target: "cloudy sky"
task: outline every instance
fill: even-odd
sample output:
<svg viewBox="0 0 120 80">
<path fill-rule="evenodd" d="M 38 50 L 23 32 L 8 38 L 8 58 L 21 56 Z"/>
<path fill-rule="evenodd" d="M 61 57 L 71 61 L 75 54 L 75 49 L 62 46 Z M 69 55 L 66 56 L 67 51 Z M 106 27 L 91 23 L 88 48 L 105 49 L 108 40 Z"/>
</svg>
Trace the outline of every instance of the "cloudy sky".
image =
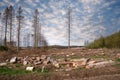
<svg viewBox="0 0 120 80">
<path fill-rule="evenodd" d="M 38 9 L 40 13 L 40 21 L 42 29 L 42 34 L 43 32 L 44 36 L 50 45 L 67 45 L 67 15 L 68 7 L 71 7 L 71 18 L 72 16 L 71 25 L 71 45 L 76 45 L 80 46 L 85 44 L 83 43 L 88 40 L 88 41 L 92 41 L 97 38 L 101 36 L 106 36 L 116 32 L 120 30 L 120 0 L 0 0 L 0 11 L 2 12 L 7 6 L 11 5 L 15 6 L 14 7 L 16 11 L 20 5 L 23 9 L 23 13 L 25 17 L 24 20 L 25 26 L 24 24 L 24 29 L 21 30 L 25 33 L 22 33 L 20 34 L 24 36 L 26 32 L 27 33 L 31 33 L 32 29 L 32 21 L 34 9 Z"/>
</svg>

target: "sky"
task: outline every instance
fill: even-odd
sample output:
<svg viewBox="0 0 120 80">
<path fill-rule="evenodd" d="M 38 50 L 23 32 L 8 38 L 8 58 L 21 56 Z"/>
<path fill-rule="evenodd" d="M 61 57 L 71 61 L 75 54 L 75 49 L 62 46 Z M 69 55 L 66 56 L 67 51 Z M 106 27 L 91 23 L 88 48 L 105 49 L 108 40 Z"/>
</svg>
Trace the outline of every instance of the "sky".
<svg viewBox="0 0 120 80">
<path fill-rule="evenodd" d="M 69 6 L 71 9 L 71 45 L 83 46 L 85 41 L 89 41 L 90 42 L 100 37 L 101 36 L 107 36 L 112 34 L 120 30 L 120 0 L 0 0 L 0 12 L 2 12 L 6 7 L 11 5 L 17 10 L 19 6 L 22 6 L 24 18 L 24 27 L 21 31 L 21 35 L 22 37 L 26 35 L 28 33 L 33 33 L 32 24 L 34 10 L 37 9 L 39 10 L 40 14 L 39 13 L 40 19 L 40 23 L 42 28 L 42 32 L 49 45 L 67 45 L 67 27 L 68 29 L 67 22 L 67 14 Z"/>
</svg>

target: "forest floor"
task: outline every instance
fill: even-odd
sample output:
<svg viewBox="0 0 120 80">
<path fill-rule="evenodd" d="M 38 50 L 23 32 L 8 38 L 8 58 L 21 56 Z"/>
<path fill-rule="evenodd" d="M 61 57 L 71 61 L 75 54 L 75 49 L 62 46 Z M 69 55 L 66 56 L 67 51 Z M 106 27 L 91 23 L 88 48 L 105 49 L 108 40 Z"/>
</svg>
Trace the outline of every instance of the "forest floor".
<svg viewBox="0 0 120 80">
<path fill-rule="evenodd" d="M 56 48 L 50 48 L 46 50 L 42 49 L 26 49 L 22 49 L 18 52 L 14 51 L 15 50 L 4 51 L 0 51 L 0 62 L 3 62 L 12 57 L 16 56 L 16 57 L 31 56 L 35 55 L 39 56 L 44 55 L 50 55 L 52 58 L 57 59 L 62 59 L 66 58 L 66 56 L 71 59 L 92 58 L 90 59 L 98 60 L 102 60 L 102 59 L 106 60 L 110 60 L 115 61 L 115 64 L 107 67 L 95 68 L 88 69 L 82 68 L 78 68 L 73 70 L 67 71 L 51 71 L 54 69 L 52 69 L 48 72 L 43 73 L 39 72 L 34 72 L 36 71 L 30 72 L 28 72 L 19 70 L 19 66 L 22 66 L 17 64 L 18 68 L 18 71 L 11 71 L 15 69 L 11 69 L 11 70 L 1 67 L 0 68 L 0 80 L 120 80 L 120 49 L 105 49 L 107 48 L 99 49 L 93 49 L 81 48 L 78 47 L 74 48 L 69 48 L 71 49 L 63 48 L 64 49 Z M 1 74 L 2 72 L 6 72 L 4 71 L 10 71 L 7 73 Z M 13 73 L 13 74 L 10 73 L 14 72 Z"/>
</svg>

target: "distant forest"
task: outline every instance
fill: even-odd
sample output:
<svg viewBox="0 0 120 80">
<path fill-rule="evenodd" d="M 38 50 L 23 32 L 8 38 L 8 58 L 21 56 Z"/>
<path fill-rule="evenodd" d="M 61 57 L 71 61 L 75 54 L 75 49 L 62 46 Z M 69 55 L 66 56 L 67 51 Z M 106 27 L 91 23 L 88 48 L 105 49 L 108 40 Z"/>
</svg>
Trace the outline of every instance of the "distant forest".
<svg viewBox="0 0 120 80">
<path fill-rule="evenodd" d="M 101 36 L 99 39 L 95 40 L 91 43 L 86 46 L 89 48 L 120 48 L 120 31 L 118 32 L 117 32 L 109 36 L 105 37 Z"/>
</svg>

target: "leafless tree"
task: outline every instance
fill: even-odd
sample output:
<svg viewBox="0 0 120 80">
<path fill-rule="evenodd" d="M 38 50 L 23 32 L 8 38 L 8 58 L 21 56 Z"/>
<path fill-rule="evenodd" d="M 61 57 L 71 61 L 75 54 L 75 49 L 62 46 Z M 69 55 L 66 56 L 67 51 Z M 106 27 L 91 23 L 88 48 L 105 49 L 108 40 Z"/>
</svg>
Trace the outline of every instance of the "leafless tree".
<svg viewBox="0 0 120 80">
<path fill-rule="evenodd" d="M 4 39 L 3 41 L 4 36 L 5 26 L 4 27 L 5 23 L 5 19 L 3 15 L 3 12 L 1 12 L 0 15 L 0 24 L 1 22 L 0 27 L 0 33 L 1 45 L 4 45 Z"/>
<path fill-rule="evenodd" d="M 7 33 L 8 21 L 9 12 L 9 8 L 7 6 L 3 14 L 3 21 L 5 24 L 5 31 L 4 36 L 5 34 L 4 41 L 4 46 L 7 46 Z"/>
<path fill-rule="evenodd" d="M 18 42 L 17 49 L 19 52 L 20 46 L 20 33 L 22 21 L 24 17 L 23 17 L 22 13 L 23 11 L 21 7 L 20 6 L 17 12 L 18 13 L 17 17 L 18 23 L 18 27 L 17 31 L 18 33 L 17 38 L 18 36 Z"/>
<path fill-rule="evenodd" d="M 48 43 L 44 37 L 43 35 L 42 38 L 42 45 L 44 48 L 47 47 Z"/>
<path fill-rule="evenodd" d="M 26 37 L 27 39 L 26 38 L 27 42 L 27 47 L 30 47 L 30 33 L 28 33 Z"/>
<path fill-rule="evenodd" d="M 23 40 L 24 42 L 24 46 L 27 47 L 27 39 L 26 38 L 28 37 L 24 36 Z"/>
<path fill-rule="evenodd" d="M 0 35 L 1 33 L 0 38 L 0 45 L 2 45 L 2 25 L 0 25 Z M 1 22 L 1 12 L 0 14 L 0 24 Z"/>
<path fill-rule="evenodd" d="M 34 18 L 33 16 L 34 20 L 33 22 L 34 32 L 34 48 L 37 48 L 38 46 L 38 42 L 39 30 L 39 13 L 37 8 L 34 13 Z"/>
<path fill-rule="evenodd" d="M 0 37 L 2 40 L 2 25 L 0 25 Z M 1 20 L 2 21 L 2 19 L 1 18 L 3 17 L 1 17 L 2 13 L 0 13 L 0 23 L 2 24 Z"/>
<path fill-rule="evenodd" d="M 67 15 L 68 23 L 67 21 L 68 27 L 68 48 L 70 48 L 70 43 L 71 39 L 70 41 L 71 36 L 70 38 L 71 28 L 71 8 L 69 6 Z"/>
<path fill-rule="evenodd" d="M 10 39 L 10 43 L 11 45 L 12 37 L 12 29 L 14 16 L 14 10 L 13 6 L 10 6 L 9 9 L 9 18 L 10 28 L 10 32 L 9 30 L 10 34 L 10 38 L 8 39 Z"/>
</svg>

